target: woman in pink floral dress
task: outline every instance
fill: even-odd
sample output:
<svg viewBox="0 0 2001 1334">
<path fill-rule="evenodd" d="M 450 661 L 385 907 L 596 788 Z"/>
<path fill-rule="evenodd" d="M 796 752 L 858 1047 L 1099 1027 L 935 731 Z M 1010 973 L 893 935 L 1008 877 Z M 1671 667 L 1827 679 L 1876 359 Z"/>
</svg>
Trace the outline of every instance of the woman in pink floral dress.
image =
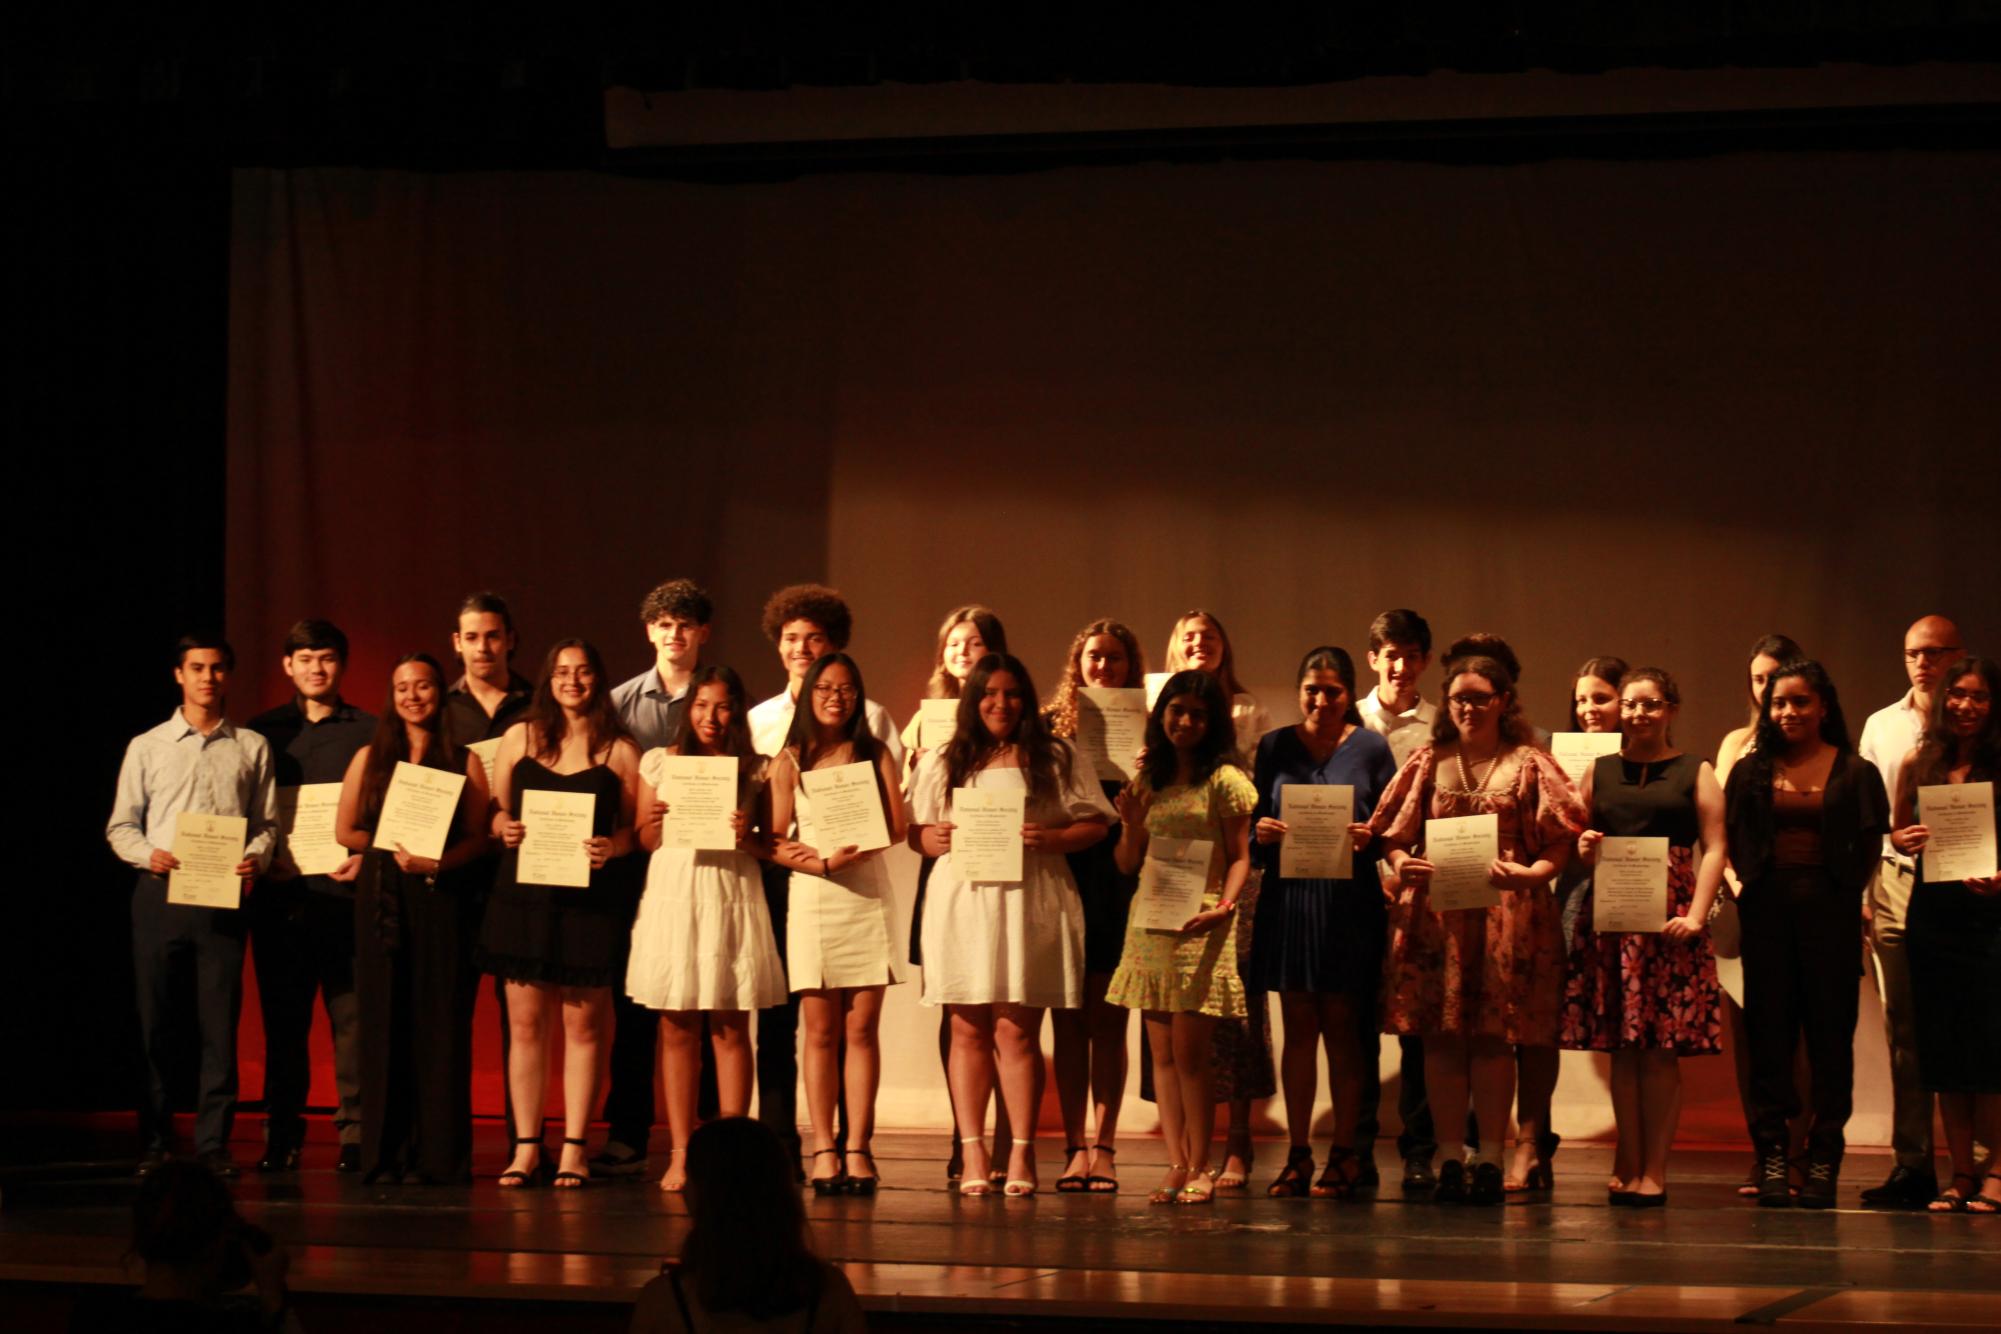
<svg viewBox="0 0 2001 1334">
<path fill-rule="evenodd" d="M 1503 1175 L 1497 1158 L 1514 1095 L 1516 1044 L 1556 1045 L 1565 966 L 1559 911 L 1551 886 L 1584 823 L 1584 809 L 1557 763 L 1534 746 L 1508 670 L 1492 657 L 1472 656 L 1453 662 L 1431 742 L 1410 756 L 1370 820 L 1371 836 L 1383 839 L 1386 859 L 1397 876 L 1384 993 L 1385 1032 L 1424 1038 L 1427 1089 L 1436 1125 L 1460 1126 L 1470 1099 L 1481 1126 L 1494 1128 L 1475 1149 L 1471 1167 L 1449 1160 L 1440 1169 L 1434 1198 L 1441 1202 L 1501 1204 Z M 1499 892 L 1499 906 L 1439 912 L 1429 902 L 1433 863 L 1422 854 L 1427 820 L 1482 814 L 1497 816 L 1499 854 L 1489 869 L 1489 881 Z"/>
</svg>

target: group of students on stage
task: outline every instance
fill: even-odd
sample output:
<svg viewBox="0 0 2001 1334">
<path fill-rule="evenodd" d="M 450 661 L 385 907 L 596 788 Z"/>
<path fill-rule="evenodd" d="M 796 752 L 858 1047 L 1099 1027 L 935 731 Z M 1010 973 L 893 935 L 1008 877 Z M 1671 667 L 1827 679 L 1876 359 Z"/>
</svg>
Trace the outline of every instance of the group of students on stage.
<svg viewBox="0 0 2001 1334">
<path fill-rule="evenodd" d="M 502 1002 L 513 1188 L 648 1171 L 657 1051 L 669 1134 L 660 1188 L 681 1190 L 697 1121 L 751 1110 L 803 1153 L 815 1192 L 871 1195 L 880 1006 L 908 956 L 941 1017 L 940 1050 L 956 1133 L 948 1176 L 963 1195 L 1032 1195 L 1040 1186 L 1031 1133 L 1044 1079 L 1041 1020 L 1050 1011 L 1066 1152 L 1057 1190 L 1113 1193 L 1129 1011 L 1142 1012 L 1143 1079 L 1171 1153 L 1154 1202 L 1195 1205 L 1251 1184 L 1250 1102 L 1282 1090 L 1292 1144 L 1267 1193 L 1345 1199 L 1374 1189 L 1379 1035 L 1401 1041 L 1402 1189 L 1480 1205 L 1553 1185 L 1551 1105 L 1560 1049 L 1609 1052 L 1618 1137 L 1609 1201 L 1634 1208 L 1662 1204 L 1680 1100 L 1679 1056 L 1718 1053 L 1731 1026 L 1755 1167 L 1744 1188 L 1764 1205 L 1832 1205 L 1848 1119 L 1864 934 L 1883 984 L 1897 1108 L 1897 1170 L 1864 1201 L 1979 1214 L 2001 1209 L 2001 1166 L 1973 1155 L 2001 1139 L 2001 878 L 1928 882 L 1922 790 L 1992 782 L 2001 759 L 1993 661 L 1965 652 L 1950 621 L 1927 616 L 1906 637 L 1910 693 L 1871 717 L 1856 748 L 1829 673 L 1781 635 L 1759 640 L 1748 662 L 1751 717 L 1710 762 L 1675 745 L 1680 692 L 1668 671 L 1594 657 L 1576 673 L 1567 730 L 1620 734 L 1574 783 L 1522 711 L 1519 660 L 1498 636 L 1468 635 L 1436 655 L 1423 617 L 1396 609 L 1369 626 L 1367 693 L 1343 648 L 1312 647 L 1294 672 L 1300 723 L 1278 728 L 1242 684 L 1222 621 L 1196 610 L 1175 622 L 1131 779 L 1100 773 L 1076 743 L 1085 690 L 1139 687 L 1147 660 L 1133 631 L 1107 618 L 1079 630 L 1045 698 L 990 608 L 955 608 L 940 627 L 928 697 L 956 701 L 946 738 L 894 723 L 847 652 L 852 612 L 835 590 L 809 583 L 774 593 L 762 619 L 789 677 L 786 690 L 753 706 L 736 671 L 702 660 L 713 608 L 701 588 L 679 579 L 652 590 L 640 611 L 656 664 L 614 689 L 591 643 L 557 641 L 533 684 L 511 670 L 516 628 L 497 595 L 468 597 L 453 630 L 457 677 L 421 651 L 396 662 L 379 720 L 345 700 L 346 637 L 326 621 L 301 621 L 282 648 L 294 700 L 238 728 L 224 714 L 232 651 L 217 637 L 185 636 L 176 653 L 182 708 L 128 748 L 107 837 L 140 874 L 131 916 L 147 1068 L 145 1173 L 170 1151 L 166 1076 L 181 1023 L 174 977 L 192 964 L 203 1056 L 195 1150 L 226 1173 L 245 936 L 252 938 L 267 1035 L 265 1171 L 298 1165 L 313 995 L 322 994 L 335 1044 L 340 1167 L 375 1179 L 468 1180 L 472 1020 L 480 975 L 492 974 Z M 814 846 L 807 834 L 840 766 L 871 781 L 888 836 L 923 858 L 908 942 L 898 940 L 883 849 Z M 248 816 L 241 911 L 169 902 L 174 820 L 181 811 Z M 1608 837 L 1666 839 L 1669 907 L 1658 931 L 1596 930 L 1592 876 Z M 372 839 L 400 762 L 464 776 L 452 834 L 436 859 Z M 589 885 L 557 888 L 521 876 L 525 793 L 587 794 Z M 734 848 L 698 850 L 669 837 L 671 756 L 735 759 Z M 1494 816 L 1493 906 L 1440 910 L 1431 903 L 1430 821 Z M 1347 878 L 1288 877 L 1286 788 L 1352 788 Z M 971 791 L 1022 801 L 1020 879 L 984 882 L 954 864 L 955 800 L 972 817 Z M 283 846 L 278 789 L 336 782 L 342 865 L 301 876 Z M 1181 855 L 1210 847 L 1200 907 L 1172 928 L 1130 907 L 1148 859 Z M 550 1036 L 561 1026 L 564 1139 L 554 1156 L 541 1137 Z M 1330 1070 L 1334 1140 L 1317 1174 L 1309 1132 L 1322 1048 Z M 585 1135 L 609 1038 L 608 1141 L 590 1156 Z M 1940 1189 L 1931 1146 L 1932 1092 L 1941 1102 L 1953 1175 Z M 803 1070 L 811 1144 L 799 1146 L 793 1092 Z M 1742 971 L 1741 1009 L 1719 984 L 1718 955 Z M 1266 998 L 1275 992 L 1285 1025 L 1275 1066 Z M 1209 1163 L 1219 1103 L 1229 1109 L 1223 1159 Z M 1421 687 L 1435 655 L 1444 667 L 1435 701 Z"/>
</svg>

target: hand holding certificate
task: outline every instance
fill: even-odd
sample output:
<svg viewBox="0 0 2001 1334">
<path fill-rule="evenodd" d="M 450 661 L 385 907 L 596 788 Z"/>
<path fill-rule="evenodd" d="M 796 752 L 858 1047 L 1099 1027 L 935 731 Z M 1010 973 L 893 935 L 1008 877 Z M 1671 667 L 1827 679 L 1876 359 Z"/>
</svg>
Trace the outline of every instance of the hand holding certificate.
<svg viewBox="0 0 2001 1334">
<path fill-rule="evenodd" d="M 1281 817 L 1288 829 L 1280 846 L 1280 877 L 1292 879 L 1345 880 L 1352 877 L 1352 845 L 1348 826 L 1354 823 L 1354 785 L 1331 785 L 1288 783 L 1281 788 Z"/>
<path fill-rule="evenodd" d="M 1115 776 L 1129 782 L 1137 773 L 1137 756 L 1143 746 L 1148 714 L 1147 692 L 1142 689 L 1113 689 L 1082 686 L 1077 693 L 1077 726 L 1075 740 L 1077 751 L 1090 759 L 1101 780 Z"/>
<path fill-rule="evenodd" d="M 1431 908 L 1438 912 L 1490 908 L 1500 904 L 1500 892 L 1490 880 L 1490 869 L 1499 856 L 1498 819 L 1494 813 L 1470 816 L 1427 819 L 1424 826 L 1424 857 L 1433 865 L 1428 893 Z"/>
<path fill-rule="evenodd" d="M 375 847 L 389 853 L 401 846 L 409 855 L 439 861 L 448 842 L 461 793 L 468 779 L 464 772 L 453 773 L 398 760 L 386 794 L 373 841 Z"/>
<path fill-rule="evenodd" d="M 517 853 L 516 882 L 568 888 L 585 888 L 590 884 L 591 858 L 585 844 L 592 837 L 596 798 L 591 794 L 526 788 L 520 795 L 523 834 Z"/>
<path fill-rule="evenodd" d="M 1919 786 L 1918 790 L 1918 812 L 1929 833 L 1923 852 L 1925 883 L 1993 878 L 1997 873 L 1997 850 L 1993 782 L 1970 783 Z"/>
<path fill-rule="evenodd" d="M 1668 917 L 1669 858 L 1667 837 L 1607 837 L 1602 840 L 1592 881 L 1593 913 L 1592 929 L 1597 932 L 1661 933 Z"/>
<path fill-rule="evenodd" d="M 277 793 L 284 848 L 299 875 L 328 875 L 343 866 L 350 854 L 333 836 L 342 783 L 333 782 L 279 788 Z"/>
<path fill-rule="evenodd" d="M 1178 932 L 1201 910 L 1201 902 L 1209 886 L 1215 844 L 1208 840 L 1189 840 L 1155 837 L 1150 840 L 1131 910 L 1142 930 Z"/>
<path fill-rule="evenodd" d="M 1573 786 L 1581 786 L 1585 777 L 1600 756 L 1620 751 L 1624 739 L 1620 732 L 1559 732 L 1551 735 L 1551 754 L 1568 777 Z"/>
<path fill-rule="evenodd" d="M 798 808 L 800 841 L 812 847 L 822 859 L 851 846 L 861 853 L 888 847 L 890 841 L 874 765 L 866 761 L 807 771 L 800 776 L 806 799 Z"/>
<path fill-rule="evenodd" d="M 656 794 L 668 811 L 662 826 L 661 847 L 723 851 L 736 849 L 737 838 L 733 822 L 736 806 L 739 760 L 733 756 L 698 756 L 668 755 L 664 758 L 662 778 Z"/>
<path fill-rule="evenodd" d="M 179 864 L 168 876 L 167 899 L 168 903 L 236 910 L 241 904 L 242 877 L 239 871 L 247 838 L 247 818 L 182 811 L 177 815 L 172 853 Z"/>
<path fill-rule="evenodd" d="M 1023 875 L 1023 831 L 1026 792 L 1020 789 L 992 791 L 961 787 L 952 791 L 952 830 L 951 853 L 954 868 L 967 882 L 1004 884 L 1021 882 Z"/>
</svg>

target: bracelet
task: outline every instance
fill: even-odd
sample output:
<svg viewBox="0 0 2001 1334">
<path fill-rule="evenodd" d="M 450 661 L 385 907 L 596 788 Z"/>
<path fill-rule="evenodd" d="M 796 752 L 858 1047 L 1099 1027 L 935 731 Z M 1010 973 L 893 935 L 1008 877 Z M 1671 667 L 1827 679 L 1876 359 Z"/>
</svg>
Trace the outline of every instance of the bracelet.
<svg viewBox="0 0 2001 1334">
<path fill-rule="evenodd" d="M 1233 912 L 1237 909 L 1238 901 L 1234 899 L 1219 901 L 1217 908 L 1218 910 L 1226 912 Z"/>
</svg>

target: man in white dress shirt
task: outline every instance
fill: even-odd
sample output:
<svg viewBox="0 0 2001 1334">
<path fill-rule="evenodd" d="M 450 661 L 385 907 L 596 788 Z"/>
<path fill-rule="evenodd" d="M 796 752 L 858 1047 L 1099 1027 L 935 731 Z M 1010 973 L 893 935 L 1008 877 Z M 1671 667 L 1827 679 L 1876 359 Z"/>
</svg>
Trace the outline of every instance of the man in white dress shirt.
<svg viewBox="0 0 2001 1334">
<path fill-rule="evenodd" d="M 1358 705 L 1365 727 L 1387 739 L 1399 770 L 1417 749 L 1429 742 L 1438 707 L 1421 697 L 1421 679 L 1431 660 L 1432 640 L 1428 622 L 1414 610 L 1397 609 L 1382 613 L 1370 624 L 1368 663 L 1379 679 Z M 1405 1193 L 1428 1193 L 1436 1183 L 1432 1163 L 1438 1149 L 1426 1094 L 1422 1040 L 1408 1035 L 1400 1038 L 1399 1112 L 1403 1127 L 1397 1142 L 1404 1165 L 1402 1184 Z M 1363 1179 L 1374 1186 L 1373 1141 L 1378 1131 L 1380 1023 L 1368 1024 L 1363 1066 L 1363 1114 L 1356 1142 L 1363 1161 Z"/>
<path fill-rule="evenodd" d="M 1867 891 L 1864 906 L 1875 973 L 1881 989 L 1893 1087 L 1893 1169 L 1883 1185 L 1862 1191 L 1861 1202 L 1872 1207 L 1924 1208 L 1938 1194 L 1932 1134 L 1934 1097 L 1921 1088 L 1912 997 L 1904 940 L 1906 915 L 1916 870 L 1913 860 L 1898 853 L 1885 837 L 1878 872 Z M 1893 803 L 1905 756 L 1918 744 L 1946 667 L 1963 652 L 1960 632 L 1951 620 L 1930 614 L 1913 623 L 1904 635 L 1904 665 L 1911 687 L 1900 700 L 1870 715 L 1862 730 L 1858 753 L 1877 768 Z"/>
</svg>

